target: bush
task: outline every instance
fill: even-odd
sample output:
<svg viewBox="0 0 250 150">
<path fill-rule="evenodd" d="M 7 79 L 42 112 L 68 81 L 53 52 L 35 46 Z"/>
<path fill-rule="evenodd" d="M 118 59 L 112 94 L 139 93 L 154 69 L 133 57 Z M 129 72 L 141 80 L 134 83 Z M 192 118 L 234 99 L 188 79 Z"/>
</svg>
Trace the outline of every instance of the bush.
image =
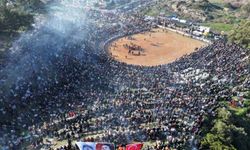
<svg viewBox="0 0 250 150">
<path fill-rule="evenodd" d="M 244 108 L 235 108 L 233 109 L 229 106 L 221 108 L 217 109 L 218 113 L 216 118 L 213 122 L 212 128 L 209 131 L 204 137 L 201 141 L 201 149 L 222 150 L 234 150 L 238 149 L 243 150 L 249 150 L 250 146 L 250 128 L 249 123 L 250 125 L 250 120 L 245 116 L 247 115 L 240 115 L 242 116 L 237 115 L 237 112 Z M 245 107 L 249 109 L 249 105 Z"/>
<path fill-rule="evenodd" d="M 245 47 L 248 48 L 250 48 L 250 21 L 248 20 L 246 21 L 242 21 L 238 26 L 233 29 L 233 30 L 229 35 L 229 39 L 232 43 L 233 42 L 240 44 Z"/>
<path fill-rule="evenodd" d="M 33 21 L 33 14 L 31 14 L 35 11 L 38 11 L 40 7 L 41 8 L 43 3 L 39 0 L 17 0 L 14 2 L 10 3 L 9 1 L 5 0 L 1 0 L 0 3 L 0 27 L 1 25 L 0 31 L 15 31 L 29 27 L 29 26 Z"/>
</svg>

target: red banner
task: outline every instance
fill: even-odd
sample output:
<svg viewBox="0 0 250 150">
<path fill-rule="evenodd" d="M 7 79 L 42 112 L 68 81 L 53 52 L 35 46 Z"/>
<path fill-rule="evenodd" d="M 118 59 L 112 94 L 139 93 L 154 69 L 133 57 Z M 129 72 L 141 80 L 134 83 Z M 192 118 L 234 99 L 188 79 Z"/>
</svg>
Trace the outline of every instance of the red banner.
<svg viewBox="0 0 250 150">
<path fill-rule="evenodd" d="M 126 146 L 126 150 L 142 150 L 140 149 L 144 146 L 143 145 L 142 143 L 138 143 L 136 144 L 130 144 Z"/>
</svg>

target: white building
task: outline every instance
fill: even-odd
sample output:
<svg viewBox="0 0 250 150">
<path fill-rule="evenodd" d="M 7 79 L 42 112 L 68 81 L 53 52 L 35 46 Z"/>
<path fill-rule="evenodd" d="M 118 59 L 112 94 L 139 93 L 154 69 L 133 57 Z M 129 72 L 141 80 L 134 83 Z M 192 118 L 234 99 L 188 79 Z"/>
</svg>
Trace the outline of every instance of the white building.
<svg viewBox="0 0 250 150">
<path fill-rule="evenodd" d="M 201 32 L 205 33 L 209 33 L 210 31 L 210 27 L 200 26 L 199 26 L 198 30 Z"/>
</svg>

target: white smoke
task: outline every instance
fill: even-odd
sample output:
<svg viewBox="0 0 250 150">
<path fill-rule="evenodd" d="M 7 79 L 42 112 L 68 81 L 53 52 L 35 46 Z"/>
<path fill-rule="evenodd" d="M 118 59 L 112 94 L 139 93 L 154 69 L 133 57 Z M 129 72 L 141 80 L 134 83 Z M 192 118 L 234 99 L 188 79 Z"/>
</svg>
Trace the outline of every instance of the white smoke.
<svg viewBox="0 0 250 150">
<path fill-rule="evenodd" d="M 81 43 L 84 48 L 83 42 L 86 37 L 88 33 L 89 22 L 87 17 L 88 9 L 94 6 L 95 1 L 87 0 L 61 0 L 59 1 L 52 2 L 46 7 L 48 13 L 43 16 L 37 16 L 33 25 L 34 29 L 22 34 L 18 40 L 14 42 L 12 47 L 10 49 L 11 53 L 10 58 L 10 63 L 2 70 L 1 70 L 0 74 L 8 76 L 2 79 L 1 83 L 5 83 L 5 89 L 12 86 L 21 78 L 25 80 L 31 76 L 33 72 L 39 72 L 39 70 L 45 66 L 49 69 L 53 69 L 53 65 L 50 62 L 51 57 L 59 57 L 66 47 L 76 47 L 73 45 L 81 45 Z M 79 48 L 79 55 L 82 54 L 83 48 Z"/>
</svg>

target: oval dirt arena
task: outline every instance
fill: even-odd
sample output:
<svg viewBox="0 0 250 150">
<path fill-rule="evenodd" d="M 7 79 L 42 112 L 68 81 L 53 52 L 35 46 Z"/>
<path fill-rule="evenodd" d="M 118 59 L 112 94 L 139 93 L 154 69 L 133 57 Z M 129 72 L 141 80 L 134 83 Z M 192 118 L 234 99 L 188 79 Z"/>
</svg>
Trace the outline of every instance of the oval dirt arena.
<svg viewBox="0 0 250 150">
<path fill-rule="evenodd" d="M 111 56 L 115 58 L 117 61 L 124 62 L 128 64 L 138 65 L 145 66 L 155 66 L 163 64 L 167 64 L 172 62 L 186 54 L 189 54 L 195 51 L 196 48 L 199 48 L 207 44 L 207 43 L 197 40 L 191 38 L 169 30 L 157 28 L 147 32 L 137 34 L 130 36 L 124 37 L 116 40 L 111 43 L 108 48 Z"/>
</svg>

